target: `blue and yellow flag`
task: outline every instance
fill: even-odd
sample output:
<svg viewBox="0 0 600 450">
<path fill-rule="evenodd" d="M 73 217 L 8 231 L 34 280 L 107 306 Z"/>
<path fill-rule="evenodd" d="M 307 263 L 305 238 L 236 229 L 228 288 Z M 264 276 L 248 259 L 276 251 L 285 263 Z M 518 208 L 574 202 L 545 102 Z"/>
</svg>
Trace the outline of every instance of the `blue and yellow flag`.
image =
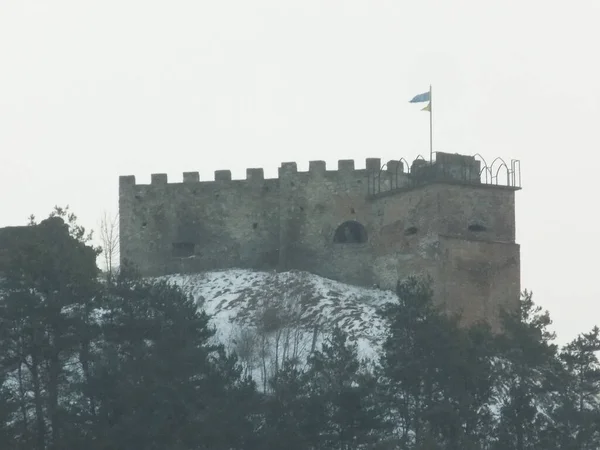
<svg viewBox="0 0 600 450">
<path fill-rule="evenodd" d="M 422 107 L 422 111 L 427 111 L 431 113 L 431 91 L 416 95 L 409 103 L 429 102 L 428 105 L 423 108 Z"/>
<path fill-rule="evenodd" d="M 426 92 L 418 95 L 413 98 L 409 103 L 414 103 L 425 102 L 430 101 L 430 92 Z"/>
</svg>

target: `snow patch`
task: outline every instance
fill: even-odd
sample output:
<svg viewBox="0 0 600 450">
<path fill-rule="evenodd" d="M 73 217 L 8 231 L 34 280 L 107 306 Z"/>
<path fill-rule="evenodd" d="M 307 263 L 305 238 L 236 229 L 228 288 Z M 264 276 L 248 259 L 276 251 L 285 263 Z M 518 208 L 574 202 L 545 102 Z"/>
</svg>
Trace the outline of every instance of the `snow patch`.
<svg viewBox="0 0 600 450">
<path fill-rule="evenodd" d="M 239 346 L 240 334 L 245 330 L 255 330 L 265 325 L 266 316 L 276 323 L 267 334 L 277 337 L 277 348 L 269 355 L 269 363 L 274 364 L 273 360 L 286 352 L 285 347 L 280 350 L 279 345 L 290 345 L 289 338 L 290 334 L 280 335 L 281 327 L 293 328 L 295 342 L 302 341 L 305 353 L 315 348 L 319 349 L 322 340 L 334 324 L 342 328 L 357 345 L 359 358 L 373 360 L 378 353 L 386 333 L 385 323 L 377 313 L 379 307 L 398 298 L 394 292 L 348 285 L 305 272 L 293 271 L 280 273 L 233 269 L 192 274 L 180 274 L 160 277 L 170 283 L 177 285 L 187 294 L 207 313 L 216 329 L 216 338 L 232 350 Z M 252 368 L 251 372 L 255 375 L 257 368 Z M 269 310 L 275 311 L 269 316 Z"/>
</svg>

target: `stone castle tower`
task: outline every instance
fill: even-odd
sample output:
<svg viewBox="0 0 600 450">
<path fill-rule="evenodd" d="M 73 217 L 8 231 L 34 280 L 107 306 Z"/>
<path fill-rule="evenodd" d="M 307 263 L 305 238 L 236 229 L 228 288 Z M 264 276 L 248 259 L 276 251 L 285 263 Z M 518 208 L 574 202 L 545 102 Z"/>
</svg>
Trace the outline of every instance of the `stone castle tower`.
<svg viewBox="0 0 600 450">
<path fill-rule="evenodd" d="M 134 176 L 120 176 L 119 194 L 121 262 L 132 262 L 143 275 L 152 276 L 230 268 L 304 270 L 342 282 L 393 289 L 398 280 L 413 274 L 428 274 L 433 278 L 435 299 L 450 311 L 461 311 L 466 321 L 485 319 L 496 322 L 499 307 L 515 307 L 520 294 L 520 268 L 519 245 L 515 243 L 515 191 L 520 189 L 520 165 L 515 159 L 509 165 L 498 159 L 488 166 L 482 158 L 437 152 L 434 162 L 417 159 L 409 166 L 405 160 L 391 161 L 382 166 L 380 159 L 368 158 L 365 169 L 355 169 L 353 160 L 340 160 L 336 171 L 327 171 L 324 161 L 311 161 L 308 172 L 298 172 L 296 163 L 282 163 L 277 179 L 264 179 L 263 169 L 247 169 L 246 180 L 232 180 L 229 170 L 216 171 L 214 181 L 200 181 L 197 171 L 183 173 L 183 182 L 168 183 L 166 174 L 153 174 L 149 185 L 136 184 Z"/>
</svg>

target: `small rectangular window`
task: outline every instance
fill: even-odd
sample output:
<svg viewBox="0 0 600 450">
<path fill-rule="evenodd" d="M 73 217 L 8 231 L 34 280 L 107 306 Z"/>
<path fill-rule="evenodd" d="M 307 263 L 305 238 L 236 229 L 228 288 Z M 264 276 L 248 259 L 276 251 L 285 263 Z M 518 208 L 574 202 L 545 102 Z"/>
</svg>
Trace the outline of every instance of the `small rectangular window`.
<svg viewBox="0 0 600 450">
<path fill-rule="evenodd" d="M 172 255 L 175 257 L 186 257 L 193 256 L 195 252 L 195 244 L 191 242 L 177 242 L 172 244 Z"/>
<path fill-rule="evenodd" d="M 472 224 L 468 226 L 468 230 L 472 232 L 482 232 L 487 231 L 487 229 L 484 225 L 478 224 Z"/>
</svg>

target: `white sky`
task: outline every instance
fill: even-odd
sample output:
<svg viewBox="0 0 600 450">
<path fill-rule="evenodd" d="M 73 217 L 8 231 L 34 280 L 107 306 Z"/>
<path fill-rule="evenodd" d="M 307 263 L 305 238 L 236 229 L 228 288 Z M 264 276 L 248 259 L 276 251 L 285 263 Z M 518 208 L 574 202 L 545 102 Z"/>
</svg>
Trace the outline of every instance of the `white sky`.
<svg viewBox="0 0 600 450">
<path fill-rule="evenodd" d="M 181 181 L 181 172 L 199 170 L 203 179 L 212 179 L 213 170 L 231 168 L 234 178 L 244 178 L 246 167 L 264 167 L 267 176 L 274 176 L 281 161 L 297 161 L 303 170 L 311 159 L 323 159 L 334 169 L 338 159 L 354 158 L 362 168 L 366 157 L 411 159 L 428 151 L 428 115 L 407 101 L 434 85 L 434 150 L 521 159 L 523 191 L 517 193 L 517 238 L 522 247 L 522 286 L 533 291 L 535 301 L 551 312 L 561 342 L 600 323 L 599 252 L 596 172 L 600 163 L 598 130 L 600 119 L 600 65 L 598 55 L 600 4 L 598 0 L 409 1 L 395 0 L 161 0 L 0 0 L 0 226 L 23 224 L 32 212 L 43 219 L 55 204 L 71 206 L 85 226 L 95 228 L 103 210 L 117 211 L 118 175 L 134 174 L 139 182 L 148 182 L 152 172 L 167 172 L 171 181 Z"/>
</svg>

